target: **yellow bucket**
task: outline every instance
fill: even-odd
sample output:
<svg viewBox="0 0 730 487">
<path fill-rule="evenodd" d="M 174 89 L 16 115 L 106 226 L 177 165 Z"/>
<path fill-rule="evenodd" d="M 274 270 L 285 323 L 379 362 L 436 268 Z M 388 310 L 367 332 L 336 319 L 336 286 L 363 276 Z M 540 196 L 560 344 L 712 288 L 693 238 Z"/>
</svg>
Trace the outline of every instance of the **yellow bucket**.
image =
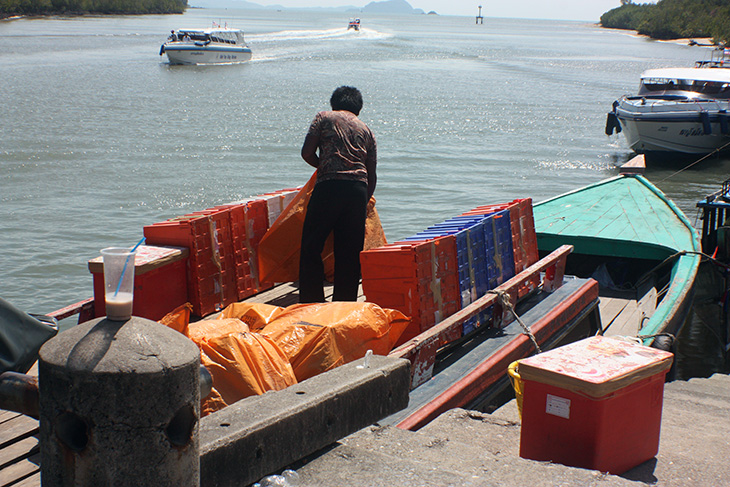
<svg viewBox="0 0 730 487">
<path fill-rule="evenodd" d="M 517 369 L 518 369 L 519 361 L 514 361 L 509 365 L 508 370 L 508 375 L 511 383 L 514 390 L 520 419 L 522 419 L 523 389 L 523 384 L 520 376 Z"/>
</svg>

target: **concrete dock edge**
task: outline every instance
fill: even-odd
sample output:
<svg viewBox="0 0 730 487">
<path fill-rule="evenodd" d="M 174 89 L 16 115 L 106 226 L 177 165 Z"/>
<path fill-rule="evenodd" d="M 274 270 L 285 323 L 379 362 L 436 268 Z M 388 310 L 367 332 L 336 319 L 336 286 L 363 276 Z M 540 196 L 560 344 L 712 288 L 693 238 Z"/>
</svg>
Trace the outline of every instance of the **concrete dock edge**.
<svg viewBox="0 0 730 487">
<path fill-rule="evenodd" d="M 371 355 L 368 368 L 363 367 L 364 359 L 347 364 L 280 391 L 273 391 L 259 396 L 249 397 L 201 419 L 200 428 L 200 463 L 202 487 L 243 486 L 254 482 L 340 439 L 406 407 L 409 399 L 410 364 L 407 360 Z"/>
</svg>

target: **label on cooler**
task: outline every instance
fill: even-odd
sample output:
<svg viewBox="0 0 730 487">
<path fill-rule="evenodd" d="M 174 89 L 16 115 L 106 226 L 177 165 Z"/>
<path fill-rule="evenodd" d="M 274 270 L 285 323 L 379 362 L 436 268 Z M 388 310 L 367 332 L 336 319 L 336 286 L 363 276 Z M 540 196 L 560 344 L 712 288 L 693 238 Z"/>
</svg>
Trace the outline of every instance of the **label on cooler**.
<svg viewBox="0 0 730 487">
<path fill-rule="evenodd" d="M 567 419 L 570 419 L 570 409 L 571 401 L 568 399 L 552 395 L 547 393 L 546 402 L 546 413 L 549 414 Z"/>
</svg>

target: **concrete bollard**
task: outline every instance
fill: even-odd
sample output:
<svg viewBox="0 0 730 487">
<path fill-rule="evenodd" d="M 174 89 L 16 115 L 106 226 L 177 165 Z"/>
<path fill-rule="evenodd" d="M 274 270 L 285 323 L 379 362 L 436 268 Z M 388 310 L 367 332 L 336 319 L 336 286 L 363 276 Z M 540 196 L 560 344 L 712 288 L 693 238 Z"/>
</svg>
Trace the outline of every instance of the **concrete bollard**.
<svg viewBox="0 0 730 487">
<path fill-rule="evenodd" d="M 41 347 L 39 365 L 41 476 L 42 486 L 135 486 L 146 485 L 178 487 L 200 485 L 198 428 L 200 411 L 199 366 L 200 353 L 195 344 L 177 332 L 147 319 L 133 317 L 125 322 L 110 321 L 104 318 L 93 320 L 60 333 Z"/>
</svg>

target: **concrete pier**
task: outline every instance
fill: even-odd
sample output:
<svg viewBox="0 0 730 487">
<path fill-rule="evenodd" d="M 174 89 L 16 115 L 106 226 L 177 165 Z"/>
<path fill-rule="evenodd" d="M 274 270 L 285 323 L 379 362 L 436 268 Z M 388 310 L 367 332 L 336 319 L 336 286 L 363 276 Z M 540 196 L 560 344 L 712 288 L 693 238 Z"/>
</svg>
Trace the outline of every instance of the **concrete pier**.
<svg viewBox="0 0 730 487">
<path fill-rule="evenodd" d="M 491 414 L 455 409 L 447 412 L 417 432 L 406 431 L 391 427 L 371 426 L 343 439 L 324 452 L 294 466 L 300 477 L 300 484 L 309 487 L 337 486 L 341 487 L 382 486 L 416 487 L 471 486 L 632 486 L 643 485 L 685 487 L 730 485 L 730 470 L 727 463 L 727 454 L 730 450 L 730 376 L 716 374 L 711 378 L 667 383 L 665 387 L 660 446 L 656 457 L 619 476 L 546 462 L 527 460 L 519 457 L 520 421 L 514 400 Z"/>
</svg>

